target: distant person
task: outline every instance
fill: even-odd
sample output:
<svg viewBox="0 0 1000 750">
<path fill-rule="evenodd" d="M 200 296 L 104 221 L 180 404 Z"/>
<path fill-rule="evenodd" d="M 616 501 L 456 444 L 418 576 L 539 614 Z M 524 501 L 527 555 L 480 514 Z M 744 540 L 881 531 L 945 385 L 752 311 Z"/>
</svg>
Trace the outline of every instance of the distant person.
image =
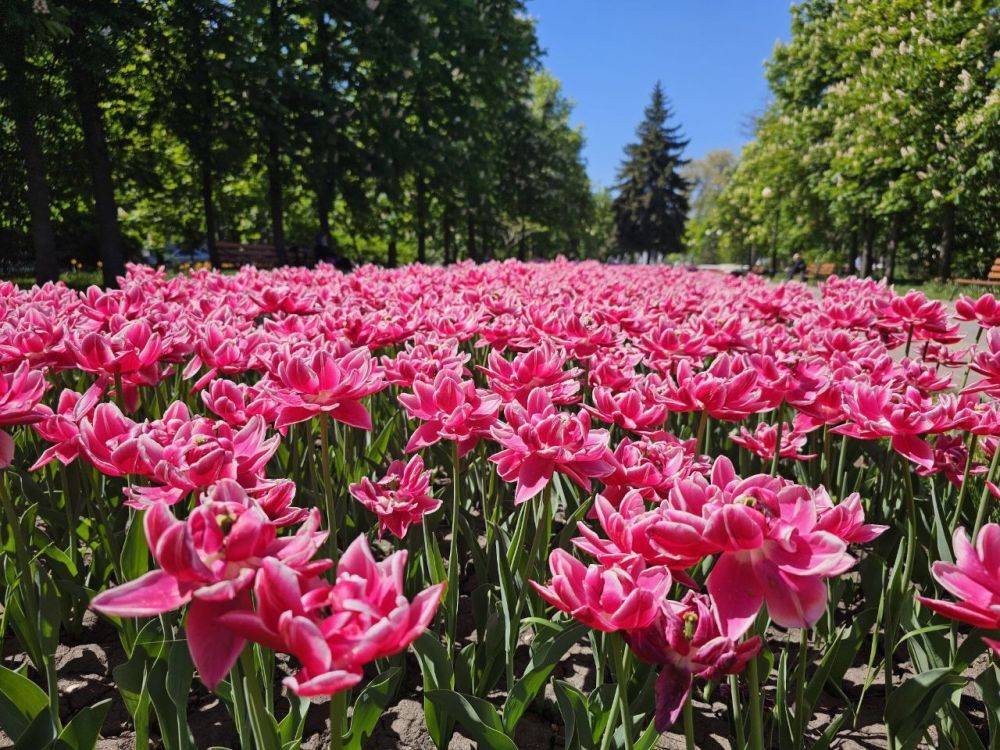
<svg viewBox="0 0 1000 750">
<path fill-rule="evenodd" d="M 336 269 L 344 273 L 348 273 L 354 269 L 354 264 L 349 258 L 343 255 L 336 248 L 330 249 L 329 261 Z"/>
<path fill-rule="evenodd" d="M 330 259 L 330 237 L 328 233 L 321 232 L 317 235 L 313 250 L 314 254 L 315 263 L 326 262 Z"/>
<path fill-rule="evenodd" d="M 787 279 L 790 280 L 797 276 L 804 282 L 807 280 L 807 266 L 804 260 L 799 253 L 795 253 L 792 258 L 792 262 L 787 271 Z"/>
</svg>

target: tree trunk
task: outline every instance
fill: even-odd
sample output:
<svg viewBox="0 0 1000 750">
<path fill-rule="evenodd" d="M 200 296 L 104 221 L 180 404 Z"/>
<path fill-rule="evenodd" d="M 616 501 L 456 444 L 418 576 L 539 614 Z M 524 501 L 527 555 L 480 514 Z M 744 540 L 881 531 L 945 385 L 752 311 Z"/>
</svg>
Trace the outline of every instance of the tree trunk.
<svg viewBox="0 0 1000 750">
<path fill-rule="evenodd" d="M 330 215 L 332 208 L 332 191 L 326 180 L 321 180 L 316 189 L 316 204 L 317 218 L 320 234 L 325 237 L 330 238 Z"/>
<path fill-rule="evenodd" d="M 287 265 L 287 255 L 285 246 L 283 204 L 283 183 L 281 171 L 281 148 L 279 126 L 277 112 L 266 113 L 267 150 L 268 198 L 272 229 L 272 240 L 279 265 Z M 281 10 L 278 0 L 270 0 L 269 5 L 268 20 L 270 28 L 270 51 L 274 65 L 278 68 L 280 61 L 280 36 Z M 279 88 L 279 80 L 274 80 L 271 85 Z"/>
<path fill-rule="evenodd" d="M 890 234 L 887 245 L 886 257 L 884 263 L 884 276 L 891 285 L 894 281 L 894 277 L 896 261 L 902 217 L 898 213 L 893 215 L 890 230 Z"/>
<path fill-rule="evenodd" d="M 851 232 L 849 244 L 848 257 L 848 274 L 853 275 L 857 274 L 856 262 L 858 257 L 858 234 L 856 230 Z"/>
<path fill-rule="evenodd" d="M 90 164 L 96 223 L 98 228 L 100 257 L 103 265 L 103 282 L 106 287 L 117 287 L 117 277 L 124 274 L 124 262 L 118 220 L 118 207 L 116 202 L 111 160 L 108 152 L 102 115 L 99 105 L 97 81 L 85 64 L 85 54 L 74 55 L 70 77 L 80 115 L 84 141 Z"/>
<path fill-rule="evenodd" d="M 943 220 L 942 236 L 940 248 L 940 276 L 942 281 L 948 281 L 951 276 L 954 247 L 955 219 L 955 208 L 954 204 L 946 204 Z"/>
<path fill-rule="evenodd" d="M 205 240 L 211 264 L 215 268 L 219 268 L 221 264 L 216 243 L 217 235 L 217 226 L 214 202 L 214 181 L 211 166 L 207 157 L 201 161 L 201 187 L 205 224 Z"/>
<path fill-rule="evenodd" d="M 469 259 L 478 262 L 478 252 L 476 246 L 476 227 L 475 216 L 471 210 L 467 210 L 467 255 Z"/>
<path fill-rule="evenodd" d="M 873 256 L 873 250 L 875 235 L 875 229 L 874 220 L 869 217 L 865 220 L 864 231 L 864 243 L 862 252 L 861 271 L 861 277 L 866 278 L 871 275 Z"/>
<path fill-rule="evenodd" d="M 273 127 L 269 127 L 267 148 L 268 198 L 272 229 L 272 240 L 279 265 L 285 265 L 287 261 L 285 242 L 283 218 L 283 190 L 280 159 L 280 148 L 277 135 Z"/>
<path fill-rule="evenodd" d="M 442 237 L 444 264 L 454 263 L 456 259 L 454 255 L 452 218 L 450 206 L 446 205 L 442 214 Z"/>
<path fill-rule="evenodd" d="M 387 252 L 387 267 L 391 268 L 395 268 L 398 262 L 397 253 L 397 237 L 395 227 L 393 223 L 390 233 Z"/>
<path fill-rule="evenodd" d="M 12 32 L 8 30 L 6 42 L 0 47 L 8 85 L 7 97 L 15 129 L 15 134 L 24 162 L 27 179 L 27 197 L 35 256 L 35 279 L 38 284 L 58 280 L 59 270 L 54 233 L 51 217 L 51 199 L 46 177 L 44 155 L 35 125 L 36 117 L 28 79 L 24 34 L 15 27 Z"/>
<path fill-rule="evenodd" d="M 423 178 L 419 177 L 417 181 L 416 206 L 417 261 L 418 263 L 422 264 L 426 263 L 426 215 L 427 211 L 426 198 L 426 187 Z"/>
</svg>

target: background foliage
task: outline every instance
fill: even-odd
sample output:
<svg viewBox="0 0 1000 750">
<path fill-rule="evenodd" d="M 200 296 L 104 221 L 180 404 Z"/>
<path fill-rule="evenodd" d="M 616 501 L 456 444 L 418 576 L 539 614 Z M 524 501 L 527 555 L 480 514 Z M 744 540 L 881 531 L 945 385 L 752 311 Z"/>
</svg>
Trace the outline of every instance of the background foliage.
<svg viewBox="0 0 1000 750">
<path fill-rule="evenodd" d="M 995 3 L 978 0 L 943 2 L 936 0 L 805 0 L 793 6 L 791 42 L 778 45 L 766 67 L 773 100 L 754 123 L 754 140 L 744 148 L 738 165 L 706 216 L 697 217 L 688 231 L 690 244 L 704 255 L 745 262 L 776 251 L 780 264 L 795 252 L 851 268 L 858 257 L 861 269 L 919 278 L 960 274 L 982 278 L 998 252 L 1000 180 L 1000 13 Z"/>
</svg>

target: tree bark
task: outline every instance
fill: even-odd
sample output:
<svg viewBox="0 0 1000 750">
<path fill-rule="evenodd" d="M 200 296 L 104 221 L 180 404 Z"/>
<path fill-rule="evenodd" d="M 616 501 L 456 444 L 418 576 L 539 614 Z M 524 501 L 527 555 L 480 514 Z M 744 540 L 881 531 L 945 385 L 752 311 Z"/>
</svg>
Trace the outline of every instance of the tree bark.
<svg viewBox="0 0 1000 750">
<path fill-rule="evenodd" d="M 85 146 L 90 164 L 96 223 L 98 228 L 100 257 L 103 265 L 103 284 L 109 288 L 117 286 L 117 277 L 124 274 L 124 261 L 118 219 L 118 207 L 115 196 L 112 166 L 108 150 L 102 114 L 99 105 L 98 85 L 94 75 L 86 66 L 86 54 L 75 54 L 71 63 L 71 82 L 80 116 Z"/>
<path fill-rule="evenodd" d="M 890 284 L 894 282 L 894 277 L 902 216 L 898 213 L 893 215 L 890 230 L 890 235 L 887 244 L 886 258 L 884 264 L 884 276 Z"/>
<path fill-rule="evenodd" d="M 443 255 L 444 263 L 449 264 L 455 262 L 454 252 L 452 218 L 450 206 L 446 205 L 442 213 L 442 235 Z"/>
<path fill-rule="evenodd" d="M 467 210 L 467 255 L 469 259 L 478 262 L 478 253 L 476 245 L 476 227 L 475 216 L 471 210 Z"/>
<path fill-rule="evenodd" d="M 944 212 L 941 243 L 940 248 L 940 268 L 939 272 L 942 281 L 948 281 L 951 276 L 954 247 L 955 221 L 955 208 L 954 204 L 948 204 L 945 208 Z"/>
<path fill-rule="evenodd" d="M 390 234 L 387 252 L 387 267 L 391 268 L 395 268 L 398 262 L 397 251 L 397 237 L 395 227 L 394 225 L 390 230 Z"/>
<path fill-rule="evenodd" d="M 28 79 L 28 63 L 23 32 L 15 27 L 6 29 L 7 39 L 0 47 L 8 85 L 7 97 L 15 129 L 15 134 L 25 167 L 27 179 L 27 198 L 34 251 L 35 280 L 39 284 L 58 280 L 59 270 L 51 212 L 51 198 L 46 176 L 44 155 L 35 125 L 36 115 Z"/>
<path fill-rule="evenodd" d="M 214 202 L 214 178 L 209 160 L 205 157 L 201 162 L 201 187 L 203 207 L 205 222 L 205 240 L 211 264 L 215 269 L 221 266 L 216 242 L 217 234 L 217 226 Z"/>
<path fill-rule="evenodd" d="M 287 265 L 287 255 L 285 246 L 283 204 L 283 181 L 281 171 L 281 149 L 278 113 L 266 113 L 267 150 L 268 198 L 272 229 L 272 240 L 279 265 Z M 278 66 L 280 55 L 280 33 L 281 11 L 278 0 L 270 0 L 268 18 L 270 29 L 270 50 L 274 64 Z M 278 86 L 278 81 L 274 80 L 271 85 Z"/>
<path fill-rule="evenodd" d="M 425 183 L 423 177 L 418 177 L 417 181 L 416 204 L 416 223 L 417 245 L 417 261 L 422 264 L 426 263 L 426 216 L 427 212 L 426 189 Z"/>
<path fill-rule="evenodd" d="M 857 275 L 856 263 L 858 256 L 858 234 L 856 230 L 851 232 L 849 243 L 848 256 L 848 274 L 853 275 Z"/>
<path fill-rule="evenodd" d="M 874 220 L 869 217 L 865 220 L 864 233 L 864 243 L 862 251 L 861 275 L 864 279 L 871 275 L 873 256 L 873 250 L 875 235 L 875 229 Z"/>
</svg>

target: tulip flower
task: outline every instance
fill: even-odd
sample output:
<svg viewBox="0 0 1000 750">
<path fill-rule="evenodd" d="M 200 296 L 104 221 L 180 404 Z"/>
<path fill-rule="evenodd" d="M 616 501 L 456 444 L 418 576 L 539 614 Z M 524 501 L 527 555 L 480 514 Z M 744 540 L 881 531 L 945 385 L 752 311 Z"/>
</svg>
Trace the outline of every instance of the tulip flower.
<svg viewBox="0 0 1000 750">
<path fill-rule="evenodd" d="M 103 383 L 97 382 L 83 394 L 65 388 L 60 394 L 56 411 L 42 404 L 39 408 L 45 416 L 38 422 L 33 425 L 34 430 L 45 440 L 54 444 L 43 452 L 29 470 L 34 471 L 56 459 L 64 465 L 69 465 L 80 454 L 82 447 L 80 440 L 80 424 L 83 419 L 91 415 L 103 390 Z"/>
<path fill-rule="evenodd" d="M 409 453 L 434 444 L 441 440 L 457 442 L 459 455 L 463 456 L 473 449 L 482 437 L 488 434 L 495 421 L 500 404 L 500 396 L 476 389 L 473 382 L 452 371 L 445 370 L 438 373 L 433 382 L 416 381 L 413 386 L 413 393 L 401 393 L 398 398 L 410 417 L 421 420 L 422 424 L 413 433 L 404 450 Z"/>
<path fill-rule="evenodd" d="M 410 525 L 420 523 L 424 515 L 435 512 L 441 506 L 441 501 L 434 498 L 430 490 L 430 472 L 424 470 L 424 462 L 418 453 L 405 463 L 398 459 L 389 465 L 386 475 L 374 482 L 366 478 L 349 486 L 349 491 L 364 507 L 378 517 L 380 538 L 387 530 L 400 539 L 404 538 Z"/>
<path fill-rule="evenodd" d="M 286 349 L 277 355 L 271 366 L 275 385 L 274 398 L 281 405 L 275 427 L 280 428 L 307 420 L 322 413 L 327 413 L 334 419 L 355 427 L 370 431 L 372 427 L 370 414 L 361 403 L 362 399 L 386 387 L 381 371 L 367 348 L 358 348 L 339 358 L 324 350 L 317 350 L 310 356 L 301 356 Z"/>
<path fill-rule="evenodd" d="M 963 529 L 957 529 L 953 536 L 955 563 L 934 562 L 931 569 L 935 580 L 958 601 L 935 599 L 922 596 L 916 597 L 922 604 L 945 617 L 989 630 L 1000 630 L 1000 525 L 992 523 L 983 526 L 973 546 Z M 985 642 L 996 654 L 1000 655 L 1000 641 L 984 637 Z"/>
<path fill-rule="evenodd" d="M 532 580 L 531 585 L 545 601 L 591 628 L 605 632 L 640 629 L 648 625 L 657 616 L 659 605 L 669 592 L 672 581 L 670 571 L 664 566 L 645 567 L 641 559 L 634 558 L 617 565 L 594 564 L 587 566 L 561 549 L 555 549 L 550 556 L 549 563 L 553 578 L 548 585 L 542 585 Z"/>
<path fill-rule="evenodd" d="M 499 395 L 505 404 L 515 400 L 526 405 L 529 394 L 537 388 L 544 389 L 555 404 L 570 404 L 578 400 L 579 383 L 578 378 L 582 371 L 578 368 L 565 369 L 566 355 L 545 341 L 541 346 L 516 355 L 512 361 L 506 360 L 497 350 L 490 353 L 487 367 L 479 367 L 487 376 L 491 390 Z"/>
<path fill-rule="evenodd" d="M 626 639 L 633 652 L 643 661 L 660 667 L 655 689 L 655 728 L 664 733 L 678 718 L 692 688 L 693 677 L 714 681 L 725 675 L 740 673 L 761 648 L 761 638 L 757 636 L 741 642 L 745 628 L 742 624 L 735 627 L 722 623 L 720 614 L 709 596 L 689 592 L 680 602 L 668 600 L 662 602 L 657 616 L 647 627 L 627 632 Z"/>
<path fill-rule="evenodd" d="M 977 322 L 981 328 L 992 328 L 1000 326 L 1000 302 L 989 292 L 976 299 L 961 294 L 954 304 L 956 317 L 961 320 L 973 322 Z"/>
<path fill-rule="evenodd" d="M 197 506 L 185 522 L 176 519 L 164 504 L 152 504 L 143 519 L 147 541 L 158 568 L 134 580 L 98 594 L 91 602 L 92 608 L 106 615 L 118 617 L 151 617 L 189 604 L 185 626 L 192 659 L 206 685 L 213 689 L 229 671 L 246 642 L 231 630 L 219 626 L 219 616 L 229 611 L 249 608 L 250 590 L 263 558 L 274 557 L 297 569 L 300 573 L 314 575 L 327 567 L 325 562 L 311 560 L 328 534 L 318 531 L 319 511 L 315 509 L 294 536 L 277 538 L 275 526 L 258 507 L 237 502 L 209 501 Z"/>
<path fill-rule="evenodd" d="M 220 623 L 245 638 L 259 642 L 275 650 L 290 653 L 298 659 L 303 668 L 294 676 L 286 678 L 283 683 L 298 695 L 305 697 L 330 695 L 350 687 L 361 679 L 362 667 L 369 662 L 395 654 L 407 648 L 430 625 L 442 597 L 445 584 L 436 584 L 422 591 L 409 602 L 403 592 L 406 551 L 399 551 L 380 563 L 375 561 L 363 534 L 351 544 L 339 560 L 333 585 L 309 580 L 279 560 L 265 561 L 255 587 L 256 610 L 231 611 L 220 618 Z"/>
<path fill-rule="evenodd" d="M 556 471 L 566 475 L 585 490 L 590 491 L 591 479 L 605 477 L 614 470 L 614 456 L 607 447 L 609 438 L 607 431 L 590 429 L 589 415 L 584 411 L 575 416 L 558 410 L 545 389 L 536 389 L 529 395 L 526 407 L 512 401 L 504 409 L 505 423 L 499 423 L 491 430 L 492 438 L 504 448 L 489 459 L 496 464 L 498 473 L 505 481 L 516 482 L 515 504 L 520 504 L 540 493 Z"/>
</svg>

